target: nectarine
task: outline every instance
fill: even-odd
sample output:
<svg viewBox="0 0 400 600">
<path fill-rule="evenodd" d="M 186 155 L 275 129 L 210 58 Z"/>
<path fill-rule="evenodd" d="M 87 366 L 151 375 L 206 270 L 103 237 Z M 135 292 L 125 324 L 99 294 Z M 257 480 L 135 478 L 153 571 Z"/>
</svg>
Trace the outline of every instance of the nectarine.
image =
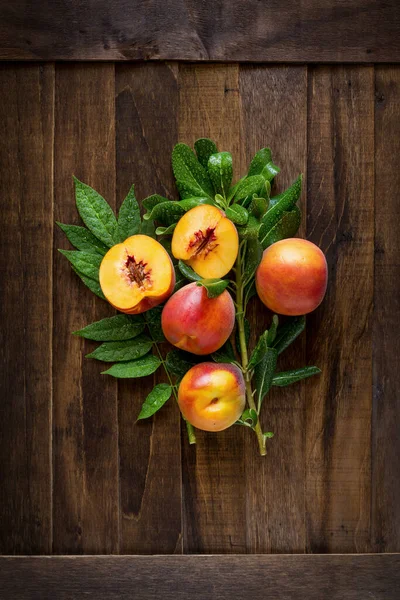
<svg viewBox="0 0 400 600">
<path fill-rule="evenodd" d="M 178 402 L 183 416 L 194 426 L 205 431 L 221 431 L 229 427 L 239 419 L 245 407 L 245 385 L 242 373 L 239 368 L 232 364 L 204 362 L 196 365 L 187 372 L 181 381 L 178 392 Z"/>
<path fill-rule="evenodd" d="M 148 236 L 139 234 L 126 239 L 123 243 L 113 246 L 106 254 L 101 262 L 99 276 L 101 288 L 108 301 L 118 310 L 125 313 L 134 314 L 141 313 L 161 303 L 171 295 L 175 284 L 175 273 L 172 262 L 167 252 L 159 242 Z"/>
<path fill-rule="evenodd" d="M 234 224 L 226 217 L 222 210 L 212 205 L 200 205 L 188 211 L 179 221 L 174 231 L 172 239 L 172 252 L 174 257 L 182 260 L 189 265 L 203 278 L 220 278 L 227 274 L 232 268 L 238 254 L 238 234 Z"/>
<path fill-rule="evenodd" d="M 273 244 L 264 251 L 262 259 L 256 271 L 256 288 L 261 301 L 271 310 L 279 314 L 292 316 L 306 314 L 314 310 L 321 302 L 326 292 L 328 271 L 324 253 L 314 244 L 304 239 L 290 238 L 279 241 Z"/>
<path fill-rule="evenodd" d="M 205 355 L 216 351 L 226 342 L 232 332 L 235 321 L 235 310 L 233 301 L 228 291 L 224 290 L 222 294 L 214 298 L 208 298 L 206 288 L 195 283 L 191 283 L 178 290 L 167 302 L 162 313 L 162 328 L 165 336 L 169 342 L 179 348 L 198 355 Z"/>
</svg>

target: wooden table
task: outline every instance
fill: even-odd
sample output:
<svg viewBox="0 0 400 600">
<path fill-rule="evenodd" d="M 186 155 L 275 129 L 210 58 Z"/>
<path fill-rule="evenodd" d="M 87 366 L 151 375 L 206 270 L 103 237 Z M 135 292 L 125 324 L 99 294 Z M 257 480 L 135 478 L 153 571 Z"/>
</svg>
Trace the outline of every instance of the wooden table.
<svg viewBox="0 0 400 600">
<path fill-rule="evenodd" d="M 0 4 L 0 59 L 0 93 L 1 287 L 0 552 L 5 555 L 164 554 L 166 558 L 0 558 L 0 580 L 7 598 L 76 598 L 86 590 L 100 598 L 128 597 L 133 584 L 142 598 L 151 598 L 150 572 L 166 597 L 186 598 L 190 580 L 191 598 L 239 598 L 253 584 L 253 598 L 265 597 L 272 584 L 276 598 L 399 598 L 399 557 L 400 547 L 400 373 L 398 357 L 400 306 L 399 164 L 400 146 L 400 7 L 396 0 L 375 3 L 332 0 L 216 2 L 184 0 L 146 2 L 119 0 L 91 2 L 28 2 L 3 0 Z M 220 149 L 232 151 L 237 178 L 244 173 L 255 151 L 268 144 L 281 171 L 277 191 L 304 172 L 302 235 L 319 245 L 328 257 L 330 283 L 324 304 L 308 318 L 306 331 L 281 363 L 283 369 L 310 363 L 322 367 L 322 376 L 270 394 L 262 419 L 275 434 L 265 459 L 258 456 L 251 434 L 234 427 L 218 435 L 199 433 L 197 446 L 189 447 L 176 405 L 170 403 L 149 422 L 135 423 L 141 402 L 155 381 L 118 381 L 100 375 L 101 364 L 83 358 L 93 345 L 70 334 L 87 323 L 114 314 L 110 306 L 91 295 L 56 249 L 69 247 L 54 221 L 77 223 L 72 174 L 94 187 L 117 208 L 133 182 L 139 199 L 155 192 L 177 198 L 170 166 L 170 150 L 178 140 L 191 144 L 200 136 L 214 137 Z M 255 301 L 250 318 L 260 331 L 268 323 L 264 309 Z M 182 554 L 294 554 L 298 556 L 178 557 Z M 122 584 L 112 594 L 105 579 L 115 576 Z M 306 556 L 302 554 L 342 554 L 338 556 Z"/>
</svg>

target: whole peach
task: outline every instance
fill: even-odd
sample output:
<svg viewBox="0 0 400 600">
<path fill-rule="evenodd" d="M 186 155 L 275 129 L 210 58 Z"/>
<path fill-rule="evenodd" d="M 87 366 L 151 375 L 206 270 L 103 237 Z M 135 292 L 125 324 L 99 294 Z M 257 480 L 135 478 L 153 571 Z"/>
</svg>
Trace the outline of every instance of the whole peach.
<svg viewBox="0 0 400 600">
<path fill-rule="evenodd" d="M 238 367 L 233 364 L 204 362 L 194 366 L 184 376 L 180 384 L 178 394 L 178 401 L 182 414 L 191 424 L 200 429 L 208 431 L 221 431 L 229 427 L 240 418 L 245 406 L 245 385 L 242 373 Z"/>
<path fill-rule="evenodd" d="M 313 243 L 303 239 L 289 238 L 273 244 L 264 251 L 261 262 L 256 271 L 256 287 L 258 295 L 263 303 L 272 311 L 284 315 L 301 315 L 309 313 L 319 306 L 326 292 L 328 272 L 326 260 L 322 251 Z"/>
<path fill-rule="evenodd" d="M 235 323 L 235 310 L 232 298 L 226 290 L 216 298 L 208 298 L 206 288 L 195 283 L 191 283 L 178 290 L 167 302 L 162 313 L 162 328 L 165 336 L 169 342 L 179 348 L 198 355 L 210 354 L 220 348 L 227 340 L 231 334 Z"/>
</svg>

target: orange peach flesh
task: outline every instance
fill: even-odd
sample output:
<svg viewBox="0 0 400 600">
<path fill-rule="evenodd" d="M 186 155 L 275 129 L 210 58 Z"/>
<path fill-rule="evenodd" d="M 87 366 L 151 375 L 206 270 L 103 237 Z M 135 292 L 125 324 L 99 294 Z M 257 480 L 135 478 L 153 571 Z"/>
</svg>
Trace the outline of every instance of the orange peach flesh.
<svg viewBox="0 0 400 600">
<path fill-rule="evenodd" d="M 202 278 L 217 278 L 222 277 L 230 271 L 236 259 L 238 248 L 238 236 L 237 231 L 233 223 L 225 217 L 223 212 L 215 206 L 209 205 L 201 205 L 190 210 L 182 217 L 175 228 L 172 240 L 172 252 L 175 258 L 181 259 L 195 270 Z"/>
<path fill-rule="evenodd" d="M 325 257 L 322 251 L 314 244 L 306 240 L 295 238 L 290 238 L 278 242 L 272 245 L 264 251 L 263 257 L 256 273 L 256 288 L 261 301 L 271 310 L 279 314 L 293 316 L 306 314 L 314 310 L 321 302 L 326 292 L 328 271 Z"/>
<path fill-rule="evenodd" d="M 235 310 L 232 298 L 226 290 L 216 298 L 208 298 L 206 288 L 195 283 L 191 283 L 182 288 L 169 298 L 162 312 L 162 326 L 164 334 L 170 343 L 181 349 L 200 355 L 208 354 L 216 351 L 227 341 L 233 329 L 235 321 Z"/>
<path fill-rule="evenodd" d="M 138 314 L 161 303 L 172 293 L 175 283 L 175 274 L 172 262 L 167 252 L 160 243 L 146 235 L 134 235 L 123 242 L 112 247 L 103 258 L 100 268 L 99 277 L 102 290 L 108 301 L 121 312 L 132 314 Z"/>
<path fill-rule="evenodd" d="M 239 419 L 245 407 L 245 386 L 243 376 L 239 368 L 234 365 L 222 363 L 218 364 L 209 362 L 205 362 L 194 366 L 184 376 L 180 384 L 178 394 L 178 402 L 184 418 L 197 428 L 207 431 L 221 431 L 229 427 Z"/>
</svg>

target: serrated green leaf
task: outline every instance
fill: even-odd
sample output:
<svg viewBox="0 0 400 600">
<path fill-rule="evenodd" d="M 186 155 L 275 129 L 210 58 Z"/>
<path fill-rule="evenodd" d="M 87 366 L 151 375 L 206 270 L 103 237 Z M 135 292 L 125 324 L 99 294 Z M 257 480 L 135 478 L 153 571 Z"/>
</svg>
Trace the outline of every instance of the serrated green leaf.
<svg viewBox="0 0 400 600">
<path fill-rule="evenodd" d="M 151 350 L 153 343 L 149 337 L 143 334 L 142 334 L 133 339 L 122 341 L 105 342 L 91 353 L 85 356 L 88 358 L 92 358 L 106 362 L 118 362 L 135 360 L 144 356 Z"/>
<path fill-rule="evenodd" d="M 97 280 L 92 279 L 81 273 L 72 265 L 71 265 L 73 270 L 80 278 L 85 285 L 97 296 L 103 300 L 107 300 L 106 299 L 101 289 L 101 287 L 99 281 Z"/>
<path fill-rule="evenodd" d="M 248 211 L 249 213 L 258 219 L 259 219 L 264 215 L 267 210 L 268 206 L 268 202 L 265 198 L 261 197 L 254 196 L 250 203 Z"/>
<path fill-rule="evenodd" d="M 146 398 L 143 404 L 137 420 L 148 418 L 156 413 L 170 398 L 172 393 L 172 389 L 171 385 L 165 383 L 161 383 L 156 385 Z"/>
<path fill-rule="evenodd" d="M 261 148 L 255 155 L 251 162 L 248 172 L 248 176 L 252 176 L 261 174 L 264 168 L 268 163 L 272 161 L 272 154 L 270 148 Z"/>
<path fill-rule="evenodd" d="M 301 211 L 296 205 L 290 212 L 284 212 L 274 227 L 271 228 L 264 236 L 260 227 L 260 234 L 264 237 L 260 240 L 264 249 L 273 244 L 284 239 L 294 237 L 299 229 L 301 222 Z"/>
<path fill-rule="evenodd" d="M 60 249 L 59 252 L 65 256 L 79 273 L 93 280 L 98 282 L 99 278 L 99 269 L 103 257 L 96 253 L 75 250 L 69 251 Z"/>
<path fill-rule="evenodd" d="M 211 140 L 207 138 L 200 138 L 194 143 L 194 147 L 197 155 L 198 160 L 202 166 L 206 169 L 208 164 L 209 157 L 213 154 L 219 153 L 216 144 Z"/>
<path fill-rule="evenodd" d="M 142 204 L 146 209 L 147 211 L 151 212 L 151 211 L 156 205 L 161 203 L 168 202 L 168 198 L 162 196 L 158 194 L 154 194 L 148 197 L 146 197 L 143 201 L 142 199 Z"/>
<path fill-rule="evenodd" d="M 273 348 L 268 348 L 262 360 L 257 365 L 254 370 L 254 384 L 256 392 L 257 404 L 257 412 L 260 413 L 261 406 L 264 398 L 268 392 L 272 384 L 273 377 L 276 367 L 278 352 Z"/>
<path fill-rule="evenodd" d="M 268 331 L 267 340 L 267 346 L 271 347 L 276 337 L 278 325 L 279 323 L 279 319 L 278 315 L 274 314 L 273 317 L 271 325 Z"/>
<path fill-rule="evenodd" d="M 181 260 L 179 260 L 178 265 L 178 267 L 183 276 L 187 279 L 193 282 L 196 281 L 201 281 L 202 279 L 191 267 L 187 265 Z"/>
<path fill-rule="evenodd" d="M 314 366 L 310 366 L 287 371 L 278 373 L 275 374 L 272 380 L 272 386 L 284 387 L 301 380 L 312 376 L 321 373 L 320 369 Z"/>
<path fill-rule="evenodd" d="M 166 360 L 166 364 L 168 371 L 172 373 L 179 378 L 182 378 L 194 365 L 207 359 L 203 356 L 196 356 L 187 352 L 179 350 L 173 350 L 167 353 Z"/>
<path fill-rule="evenodd" d="M 250 323 L 247 318 L 244 318 L 244 322 L 245 340 L 247 346 L 248 346 L 250 335 L 251 330 Z M 240 356 L 241 352 L 239 334 L 239 329 L 240 328 L 236 327 L 235 336 L 235 341 L 237 350 Z"/>
<path fill-rule="evenodd" d="M 144 331 L 145 325 L 142 315 L 124 315 L 120 314 L 97 321 L 73 333 L 87 339 L 100 342 L 113 341 L 122 341 L 134 338 Z"/>
<path fill-rule="evenodd" d="M 284 212 L 287 212 L 293 209 L 301 194 L 302 176 L 300 175 L 294 183 L 286 190 L 282 193 L 278 202 L 269 209 L 262 219 L 261 226 L 259 232 L 259 238 L 263 245 L 265 245 L 263 241 L 270 231 L 278 222 L 281 218 Z"/>
<path fill-rule="evenodd" d="M 119 242 L 117 230 L 117 222 L 112 209 L 102 196 L 91 187 L 74 178 L 75 183 L 76 203 L 78 211 L 83 221 L 90 231 L 101 241 L 107 246 L 110 247 Z"/>
<path fill-rule="evenodd" d="M 214 188 L 215 192 L 225 197 L 229 193 L 229 189 L 231 184 L 233 175 L 232 156 L 229 152 L 221 152 L 210 155 L 207 167 L 210 178 Z"/>
<path fill-rule="evenodd" d="M 274 341 L 274 345 L 279 355 L 301 334 L 305 327 L 306 320 L 304 316 L 298 316 L 296 317 L 291 317 L 285 322 L 283 326 L 279 327 L 277 333 L 276 337 Z"/>
<path fill-rule="evenodd" d="M 147 376 L 153 373 L 157 370 L 161 363 L 160 359 L 153 355 L 149 354 L 134 361 L 124 362 L 114 364 L 111 368 L 106 371 L 102 372 L 102 374 L 107 374 L 117 378 L 138 378 Z"/>
<path fill-rule="evenodd" d="M 140 232 L 141 224 L 140 209 L 134 193 L 134 185 L 132 185 L 120 208 L 118 218 L 118 231 L 120 242 L 124 241 L 129 237 L 137 234 Z"/>
<path fill-rule="evenodd" d="M 173 224 L 177 222 L 182 215 L 185 214 L 185 210 L 179 205 L 179 202 L 173 201 L 167 201 L 155 205 L 154 208 L 143 216 L 144 221 L 150 220 L 157 221 L 163 224 L 168 226 Z"/>
<path fill-rule="evenodd" d="M 214 194 L 212 184 L 208 174 L 206 170 L 197 159 L 193 151 L 186 144 L 177 144 L 174 148 L 172 155 L 172 165 L 174 173 L 176 179 L 176 183 L 182 199 L 193 197 L 208 197 L 213 199 Z"/>
<path fill-rule="evenodd" d="M 156 235 L 160 235 L 158 236 L 165 235 L 171 235 L 175 229 L 176 227 L 176 223 L 173 224 L 167 227 L 157 227 L 155 231 Z"/>
<path fill-rule="evenodd" d="M 267 345 L 267 341 L 268 331 L 265 331 L 260 337 L 251 355 L 248 365 L 248 370 L 251 370 L 255 368 L 257 364 L 259 364 L 266 354 L 268 349 Z"/>
<path fill-rule="evenodd" d="M 249 217 L 248 211 L 242 206 L 238 204 L 234 204 L 229 206 L 225 211 L 227 217 L 234 223 L 240 225 L 246 225 L 247 221 L 248 221 Z"/>
<path fill-rule="evenodd" d="M 241 180 L 238 183 L 230 192 L 228 199 L 237 202 L 248 197 L 252 198 L 254 194 L 257 194 L 263 186 L 265 181 L 264 177 L 261 175 L 253 175 L 255 176 L 248 177 Z"/>
<path fill-rule="evenodd" d="M 161 318 L 163 307 L 161 306 L 157 306 L 145 312 L 143 315 L 149 330 L 152 340 L 156 342 L 160 342 L 167 341 L 163 333 L 161 322 Z"/>
<path fill-rule="evenodd" d="M 94 236 L 87 228 L 74 225 L 68 225 L 57 222 L 56 223 L 64 233 L 71 244 L 79 250 L 97 253 L 104 257 L 109 248 Z"/>
<path fill-rule="evenodd" d="M 222 294 L 229 284 L 229 280 L 213 279 L 201 279 L 196 282 L 198 286 L 202 286 L 206 288 L 207 292 L 207 298 L 214 298 Z"/>
<path fill-rule="evenodd" d="M 237 360 L 236 359 L 233 348 L 232 344 L 229 339 L 224 345 L 211 355 L 213 360 L 218 363 L 231 363 Z"/>
<path fill-rule="evenodd" d="M 261 260 L 263 254 L 263 250 L 261 244 L 255 237 L 250 237 L 247 239 L 245 259 L 244 276 L 245 283 L 248 283 L 253 276 Z"/>
</svg>

